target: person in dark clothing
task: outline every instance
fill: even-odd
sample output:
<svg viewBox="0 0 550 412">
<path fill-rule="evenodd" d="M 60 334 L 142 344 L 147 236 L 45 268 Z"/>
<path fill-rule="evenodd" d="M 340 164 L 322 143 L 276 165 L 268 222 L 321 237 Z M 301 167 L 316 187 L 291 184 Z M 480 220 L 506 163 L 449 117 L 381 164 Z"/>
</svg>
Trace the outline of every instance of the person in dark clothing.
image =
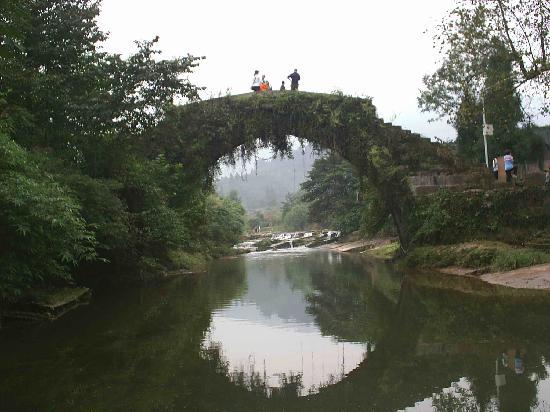
<svg viewBox="0 0 550 412">
<path fill-rule="evenodd" d="M 293 73 L 290 74 L 287 78 L 291 80 L 291 90 L 298 90 L 300 76 L 297 71 L 297 69 L 295 69 Z"/>
<path fill-rule="evenodd" d="M 286 90 L 285 83 L 283 80 L 282 83 L 280 87 L 280 91 L 284 91 Z"/>
</svg>

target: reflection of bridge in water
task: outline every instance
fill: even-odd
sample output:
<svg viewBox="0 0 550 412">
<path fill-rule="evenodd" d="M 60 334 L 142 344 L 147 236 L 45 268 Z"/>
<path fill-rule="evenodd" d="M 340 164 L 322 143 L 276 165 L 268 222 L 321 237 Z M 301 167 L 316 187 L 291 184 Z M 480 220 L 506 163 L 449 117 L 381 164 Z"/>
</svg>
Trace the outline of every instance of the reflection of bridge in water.
<svg viewBox="0 0 550 412">
<path fill-rule="evenodd" d="M 357 404 L 366 410 L 383 411 L 398 410 L 411 406 L 448 388 L 465 377 L 470 384 L 471 395 L 482 411 L 492 402 L 497 404 L 500 411 L 516 411 L 529 410 L 537 403 L 537 380 L 548 377 L 548 368 L 543 364 L 550 354 L 550 329 L 546 318 L 550 300 L 544 298 L 536 303 L 524 298 L 503 300 L 497 298 L 468 296 L 449 291 L 420 288 L 406 278 L 392 324 L 384 338 L 377 343 L 376 350 L 344 380 L 320 393 L 316 402 L 325 405 L 334 400 L 329 410 L 336 410 L 339 406 L 346 410 L 354 410 Z M 502 362 L 502 353 L 516 352 L 521 353 L 522 371 L 514 370 L 511 361 L 507 362 L 508 368 L 495 368 L 495 362 Z M 495 383 L 495 374 L 507 376 L 502 387 Z M 461 410 L 459 402 L 453 410 Z"/>
<path fill-rule="evenodd" d="M 385 277 L 375 273 L 372 291 L 367 301 L 379 309 L 367 306 L 367 310 L 391 311 L 386 318 L 386 327 L 377 338 L 374 350 L 370 351 L 362 362 L 341 381 L 321 388 L 318 393 L 303 397 L 282 399 L 278 397 L 269 400 L 267 405 L 287 410 L 320 411 L 393 411 L 411 407 L 427 399 L 447 393 L 452 397 L 454 392 L 446 390 L 458 382 L 467 382 L 466 391 L 456 396 L 453 410 L 461 410 L 464 401 L 475 402 L 482 410 L 490 404 L 497 405 L 500 411 L 528 411 L 537 403 L 538 379 L 545 379 L 549 372 L 543 360 L 550 358 L 550 328 L 548 324 L 549 299 L 534 300 L 530 298 L 504 299 L 462 295 L 449 290 L 435 290 L 418 286 L 407 277 L 399 290 L 398 278 L 376 285 L 376 279 Z M 521 370 L 514 366 L 514 362 L 521 362 Z"/>
<path fill-rule="evenodd" d="M 496 297 L 494 288 L 459 278 L 445 278 L 440 282 L 424 277 L 401 277 L 385 267 L 366 267 L 364 261 L 353 263 L 354 256 L 318 253 L 305 273 L 301 259 L 270 260 L 270 264 L 283 271 L 291 286 L 305 292 L 308 314 L 318 326 L 318 332 L 348 342 L 374 342 L 367 358 L 338 383 L 322 387 L 317 394 L 299 397 L 289 389 L 266 397 L 264 392 L 246 390 L 228 377 L 228 368 L 215 349 L 206 355 L 198 353 L 215 312 L 244 297 L 247 291 L 245 259 L 218 261 L 219 268 L 208 275 L 170 281 L 157 286 L 113 292 L 49 326 L 2 332 L 0 342 L 0 410 L 108 411 L 113 410 L 149 411 L 153 410 L 244 411 L 393 411 L 412 406 L 465 378 L 468 382 L 468 399 L 483 407 L 499 398 L 500 411 L 520 412 L 536 409 L 538 400 L 549 400 L 547 366 L 544 359 L 550 359 L 550 299 L 539 295 L 517 296 L 511 291 L 504 297 Z M 266 313 L 287 309 L 281 316 L 292 316 L 291 307 L 269 295 L 262 310 Z M 458 293 L 444 288 L 449 281 L 460 283 L 455 289 L 475 291 L 478 295 Z M 22 373 L 33 378 L 32 385 L 21 379 Z"/>
</svg>

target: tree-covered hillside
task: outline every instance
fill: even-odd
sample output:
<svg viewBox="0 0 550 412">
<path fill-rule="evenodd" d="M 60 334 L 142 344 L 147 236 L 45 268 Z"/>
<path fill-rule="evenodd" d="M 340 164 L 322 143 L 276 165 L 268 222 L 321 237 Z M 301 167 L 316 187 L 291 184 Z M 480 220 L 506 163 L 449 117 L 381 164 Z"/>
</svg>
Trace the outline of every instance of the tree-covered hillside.
<svg viewBox="0 0 550 412">
<path fill-rule="evenodd" d="M 237 192 L 245 209 L 249 211 L 279 207 L 288 194 L 292 194 L 299 190 L 300 184 L 304 182 L 314 162 L 316 157 L 310 146 L 305 146 L 304 150 L 300 148 L 293 151 L 291 157 L 268 159 L 259 159 L 255 162 L 251 163 L 249 168 L 241 173 L 235 171 L 239 169 L 232 169 L 229 176 L 222 176 L 216 182 L 216 192 L 222 196 L 227 196 L 233 191 Z"/>
</svg>

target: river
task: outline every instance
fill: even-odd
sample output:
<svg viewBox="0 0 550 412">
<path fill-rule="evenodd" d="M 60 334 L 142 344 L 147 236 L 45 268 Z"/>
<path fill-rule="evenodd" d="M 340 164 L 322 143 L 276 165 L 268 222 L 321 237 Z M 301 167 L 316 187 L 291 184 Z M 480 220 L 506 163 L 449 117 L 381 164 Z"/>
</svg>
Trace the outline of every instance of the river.
<svg viewBox="0 0 550 412">
<path fill-rule="evenodd" d="M 550 299 L 544 294 L 499 297 L 483 292 L 488 286 L 462 279 L 459 287 L 482 292 L 470 295 L 447 289 L 445 280 L 427 281 L 421 277 L 397 273 L 389 266 L 370 262 L 357 256 L 298 248 L 286 251 L 253 253 L 239 258 L 215 261 L 207 274 L 170 280 L 156 285 L 97 292 L 89 305 L 76 309 L 55 322 L 20 325 L 13 324 L 0 331 L 0 411 L 311 411 L 477 411 L 550 411 Z"/>
</svg>

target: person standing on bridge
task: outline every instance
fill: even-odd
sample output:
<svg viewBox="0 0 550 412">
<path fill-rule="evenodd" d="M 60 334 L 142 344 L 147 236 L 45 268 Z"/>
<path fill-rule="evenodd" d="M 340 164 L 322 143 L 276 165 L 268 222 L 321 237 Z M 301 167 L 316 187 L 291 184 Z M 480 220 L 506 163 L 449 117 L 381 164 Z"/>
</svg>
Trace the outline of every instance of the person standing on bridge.
<svg viewBox="0 0 550 412">
<path fill-rule="evenodd" d="M 514 172 L 514 159 L 512 155 L 510 150 L 506 150 L 504 156 L 505 169 L 507 182 L 509 182 L 512 180 L 512 176 Z"/>
<path fill-rule="evenodd" d="M 260 90 L 260 82 L 259 71 L 257 70 L 256 69 L 254 73 L 253 82 L 251 88 L 254 91 L 252 92 L 258 93 Z"/>
<path fill-rule="evenodd" d="M 287 78 L 291 80 L 291 91 L 298 90 L 300 78 L 300 76 L 297 71 L 297 69 L 294 69 L 294 72 L 290 74 Z"/>
<path fill-rule="evenodd" d="M 263 82 L 265 85 L 265 90 L 263 91 L 272 91 L 272 88 L 270 82 L 263 76 L 262 84 Z M 262 87 L 261 88 L 262 90 Z"/>
</svg>

